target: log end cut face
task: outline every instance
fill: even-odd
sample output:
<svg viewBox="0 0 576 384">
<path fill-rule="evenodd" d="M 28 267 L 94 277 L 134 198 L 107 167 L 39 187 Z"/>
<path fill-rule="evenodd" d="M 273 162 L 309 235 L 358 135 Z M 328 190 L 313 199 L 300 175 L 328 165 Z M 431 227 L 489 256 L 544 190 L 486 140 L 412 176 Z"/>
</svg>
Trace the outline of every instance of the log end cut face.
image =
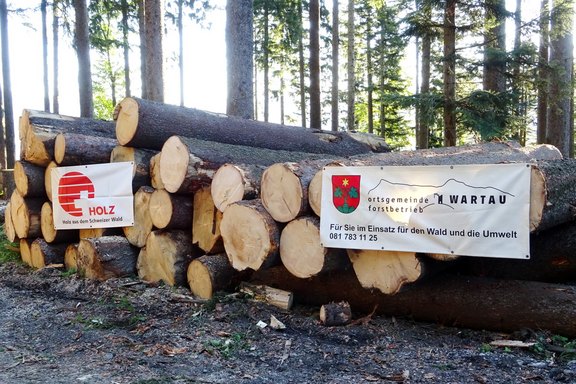
<svg viewBox="0 0 576 384">
<path fill-rule="evenodd" d="M 211 299 L 214 293 L 213 290 L 213 283 L 212 278 L 210 272 L 206 266 L 198 260 L 193 260 L 188 267 L 188 271 L 187 273 L 189 286 L 191 291 L 194 295 L 203 299 Z"/>
<path fill-rule="evenodd" d="M 187 175 L 190 158 L 189 150 L 186 144 L 184 144 L 178 136 L 172 136 L 166 140 L 161 150 L 160 163 L 160 168 L 161 180 L 165 188 L 169 192 L 174 193 L 178 192 L 184 181 Z"/>
<path fill-rule="evenodd" d="M 285 163 L 276 163 L 266 169 L 263 173 L 261 187 L 261 196 L 263 205 L 270 214 L 276 221 L 284 223 L 288 222 L 295 218 L 300 214 L 303 203 L 304 194 L 302 186 L 299 179 Z"/>
<path fill-rule="evenodd" d="M 156 189 L 152 194 L 148 203 L 149 215 L 154 226 L 155 227 L 161 229 L 166 228 L 170 222 L 173 212 L 172 200 L 169 194 L 166 190 L 160 189 Z"/>
<path fill-rule="evenodd" d="M 237 167 L 231 164 L 224 164 L 215 172 L 211 186 L 211 192 L 214 204 L 219 211 L 222 212 L 231 204 L 242 200 L 244 196 L 244 190 L 245 180 L 242 171 Z"/>
<path fill-rule="evenodd" d="M 116 123 L 116 137 L 120 145 L 127 145 L 133 138 L 137 130 L 139 115 L 139 106 L 136 100 L 129 98 L 125 98 L 117 105 L 114 112 Z"/>
<path fill-rule="evenodd" d="M 323 270 L 324 263 L 325 249 L 321 244 L 320 239 L 319 222 L 308 218 L 300 218 L 292 221 L 286 225 L 282 232 L 280 240 L 280 256 L 283 264 L 292 275 L 301 278 L 308 278 L 316 275 Z"/>
</svg>

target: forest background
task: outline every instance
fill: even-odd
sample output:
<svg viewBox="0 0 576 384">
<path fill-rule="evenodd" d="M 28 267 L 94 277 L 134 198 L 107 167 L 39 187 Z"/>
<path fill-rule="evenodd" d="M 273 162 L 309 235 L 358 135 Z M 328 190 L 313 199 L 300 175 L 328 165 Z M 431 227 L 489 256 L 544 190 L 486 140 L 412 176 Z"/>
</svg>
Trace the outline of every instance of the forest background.
<svg viewBox="0 0 576 384">
<path fill-rule="evenodd" d="M 383 137 L 393 148 L 406 149 L 446 146 L 497 139 L 513 139 L 523 143 L 551 143 L 567 157 L 573 157 L 574 139 L 573 106 L 574 82 L 573 50 L 574 0 L 345 0 L 212 0 L 0 0 L 0 27 L 2 58 L 2 126 L 0 162 L 3 168 L 11 168 L 18 157 L 17 119 L 23 108 L 110 120 L 115 106 L 125 95 L 283 124 L 338 130 L 354 130 L 373 133 Z"/>
</svg>

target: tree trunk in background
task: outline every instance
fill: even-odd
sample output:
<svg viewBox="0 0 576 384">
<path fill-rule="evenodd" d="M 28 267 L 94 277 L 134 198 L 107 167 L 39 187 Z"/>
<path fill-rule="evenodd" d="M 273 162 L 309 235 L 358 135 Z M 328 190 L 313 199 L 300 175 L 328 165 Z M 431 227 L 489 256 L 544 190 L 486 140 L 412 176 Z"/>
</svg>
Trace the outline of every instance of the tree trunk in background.
<svg viewBox="0 0 576 384">
<path fill-rule="evenodd" d="M 269 87 L 270 83 L 269 74 L 270 67 L 269 60 L 269 46 L 270 42 L 269 35 L 269 5 L 268 1 L 265 1 L 264 8 L 264 39 L 262 48 L 263 50 L 263 56 L 264 64 L 263 62 L 264 76 L 263 84 L 264 90 L 264 121 L 269 122 L 269 104 L 270 94 Z"/>
<path fill-rule="evenodd" d="M 484 32 L 484 57 L 483 80 L 483 90 L 497 93 L 506 92 L 506 82 L 505 73 L 506 69 L 505 52 L 505 39 L 506 35 L 505 26 L 505 0 L 489 0 L 484 3 L 486 25 L 491 26 Z"/>
<path fill-rule="evenodd" d="M 429 128 L 433 111 L 429 98 L 430 94 L 431 54 L 431 33 L 427 31 L 422 36 L 421 47 L 421 72 L 420 101 L 418 117 L 419 119 L 416 141 L 416 149 L 425 149 L 429 147 Z M 424 7 L 425 17 L 431 19 L 430 5 L 428 0 L 425 0 Z"/>
<path fill-rule="evenodd" d="M 75 24 L 75 35 L 74 37 L 78 62 L 78 78 L 79 88 L 80 110 L 80 117 L 93 118 L 93 95 L 92 82 L 89 35 L 89 23 L 87 3 L 86 0 L 74 0 L 74 6 L 76 19 Z"/>
<path fill-rule="evenodd" d="M 538 94 L 537 117 L 537 143 L 541 144 L 546 142 L 547 107 L 548 93 L 548 72 L 549 36 L 549 0 L 542 0 L 540 10 L 540 18 L 539 22 L 540 32 L 538 78 L 537 88 Z"/>
<path fill-rule="evenodd" d="M 129 58 L 130 48 L 128 37 L 129 29 L 128 17 L 129 13 L 129 8 L 126 0 L 121 0 L 122 15 L 122 19 L 121 23 L 122 27 L 122 45 L 124 61 L 124 67 L 125 89 L 125 96 L 130 98 L 131 94 L 130 64 Z"/>
<path fill-rule="evenodd" d="M 53 14 L 52 32 L 53 48 L 53 113 L 58 114 L 59 112 L 59 88 L 58 84 L 59 74 L 59 53 L 58 49 L 59 45 L 59 14 L 60 12 L 58 8 L 59 0 L 53 0 L 52 10 Z"/>
<path fill-rule="evenodd" d="M 142 97 L 159 102 L 164 102 L 163 67 L 162 40 L 163 33 L 162 12 L 162 0 L 144 0 L 144 13 L 145 27 L 146 49 L 146 59 L 147 76 L 145 80 L 147 83 L 147 94 Z"/>
<path fill-rule="evenodd" d="M 347 59 L 347 75 L 348 77 L 347 82 L 348 86 L 347 95 L 347 128 L 349 132 L 355 129 L 355 64 L 354 39 L 355 27 L 354 22 L 355 12 L 354 10 L 355 4 L 354 0 L 349 0 L 348 5 L 347 38 L 348 36 Z"/>
<path fill-rule="evenodd" d="M 546 143 L 556 146 L 565 157 L 573 157 L 573 143 L 574 135 L 572 126 L 573 64 L 573 37 L 572 30 L 574 10 L 574 0 L 566 0 L 557 5 L 556 1 L 551 13 L 550 39 L 550 75 L 548 101 L 548 109 L 546 139 Z"/>
<path fill-rule="evenodd" d="M 253 0 L 228 0 L 226 8 L 226 36 L 228 79 L 227 112 L 228 115 L 250 119 L 254 119 L 253 64 Z"/>
<path fill-rule="evenodd" d="M 140 52 L 141 79 L 141 95 L 144 99 L 148 93 L 148 82 L 145 80 L 149 77 L 146 59 L 147 51 L 148 49 L 146 37 L 146 27 L 144 13 L 145 15 L 144 4 L 144 0 L 138 0 L 138 20 L 139 30 Z"/>
<path fill-rule="evenodd" d="M 12 94 L 9 55 L 9 43 L 7 17 L 6 1 L 2 0 L 0 3 L 0 16 L 2 60 L 3 89 L 4 93 L 3 97 L 4 113 L 5 142 L 4 146 L 6 150 L 6 165 L 8 169 L 12 169 L 14 167 L 15 157 L 15 147 L 14 126 L 13 111 Z M 1 165 L 5 165 L 3 161 Z"/>
<path fill-rule="evenodd" d="M 303 33 L 303 29 L 302 27 L 298 41 L 299 68 L 299 83 L 300 103 L 301 123 L 302 127 L 306 127 L 306 102 L 305 79 L 305 67 L 304 54 Z M 303 16 L 302 1 L 298 1 L 298 11 L 300 23 L 301 27 L 303 25 Z"/>
<path fill-rule="evenodd" d="M 183 35 L 183 0 L 178 0 L 178 16 L 177 23 L 179 43 L 179 57 L 178 61 L 179 73 L 180 103 L 180 106 L 184 106 L 184 58 Z"/>
<path fill-rule="evenodd" d="M 49 87 L 48 80 L 48 48 L 47 25 L 47 0 L 42 0 L 40 5 L 42 22 L 42 38 L 43 60 L 43 76 L 44 98 L 44 110 L 50 113 Z"/>
<path fill-rule="evenodd" d="M 339 1 L 333 1 L 332 16 L 333 20 L 332 21 L 332 85 L 331 94 L 332 98 L 331 107 L 331 131 L 338 131 L 339 125 L 339 93 L 338 89 L 339 83 L 339 45 L 340 41 L 339 30 Z"/>
<path fill-rule="evenodd" d="M 527 109 L 521 99 L 526 97 L 526 92 L 522 87 L 520 83 L 520 76 L 521 72 L 520 63 L 518 61 L 512 64 L 512 92 L 516 94 L 521 103 L 516 105 L 514 112 L 517 118 L 522 120 L 522 124 L 517 131 L 518 139 L 521 145 L 525 145 L 526 141 L 527 129 L 526 130 L 528 116 L 527 115 Z M 521 47 L 522 39 L 522 0 L 516 0 L 516 8 L 514 18 L 515 31 L 514 38 L 514 51 L 518 52 Z"/>
<path fill-rule="evenodd" d="M 310 32 L 310 56 L 309 60 L 310 74 L 310 128 L 321 128 L 320 75 L 320 43 L 319 35 L 320 21 L 319 0 L 311 0 L 309 6 Z"/>
<path fill-rule="evenodd" d="M 444 93 L 444 146 L 452 146 L 456 145 L 457 135 L 456 131 L 455 110 L 455 80 L 456 82 L 455 69 L 455 16 L 456 0 L 446 0 L 444 16 L 444 58 L 443 71 Z"/>
<path fill-rule="evenodd" d="M 373 77 L 372 54 L 371 42 L 372 38 L 372 18 L 368 14 L 366 21 L 367 27 L 366 37 L 366 41 L 367 59 L 366 57 L 367 65 L 367 106 L 368 128 L 368 133 L 373 133 L 374 129 L 373 102 Z"/>
</svg>

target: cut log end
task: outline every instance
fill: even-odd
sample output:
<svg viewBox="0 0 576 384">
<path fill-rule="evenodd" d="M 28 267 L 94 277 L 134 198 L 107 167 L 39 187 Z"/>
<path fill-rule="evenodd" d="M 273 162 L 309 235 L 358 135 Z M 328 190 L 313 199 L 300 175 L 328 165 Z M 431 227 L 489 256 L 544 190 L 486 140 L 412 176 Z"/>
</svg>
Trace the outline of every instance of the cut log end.
<svg viewBox="0 0 576 384">
<path fill-rule="evenodd" d="M 120 145 L 127 145 L 133 138 L 137 130 L 139 115 L 139 107 L 137 102 L 132 98 L 127 97 L 120 102 L 116 107 L 114 113 L 114 117 L 116 121 L 116 137 Z"/>
<path fill-rule="evenodd" d="M 267 168 L 263 173 L 261 185 L 261 196 L 263 205 L 266 209 L 276 221 L 284 223 L 288 222 L 295 218 L 302 212 L 304 204 L 308 204 L 304 200 L 304 192 L 300 180 L 288 166 L 286 163 L 276 163 Z"/>
<path fill-rule="evenodd" d="M 61 164 L 64 158 L 66 151 L 66 141 L 64 136 L 61 132 L 56 136 L 55 140 L 54 149 L 54 160 L 57 164 Z"/>
<path fill-rule="evenodd" d="M 217 209 L 222 213 L 231 204 L 239 201 L 244 198 L 244 191 L 245 181 L 242 171 L 237 167 L 231 164 L 225 164 L 216 171 L 211 184 L 211 192 L 214 203 Z"/>
<path fill-rule="evenodd" d="M 169 192 L 174 193 L 178 192 L 186 177 L 188 170 L 190 155 L 187 146 L 182 142 L 180 138 L 176 136 L 172 136 L 163 144 L 160 160 L 160 164 L 161 180 L 165 188 Z"/>
<path fill-rule="evenodd" d="M 352 318 L 352 314 L 349 302 L 340 302 L 338 303 L 332 303 L 326 304 L 321 306 L 320 311 L 319 317 L 322 324 L 326 326 L 340 326 L 349 324 Z"/>
</svg>

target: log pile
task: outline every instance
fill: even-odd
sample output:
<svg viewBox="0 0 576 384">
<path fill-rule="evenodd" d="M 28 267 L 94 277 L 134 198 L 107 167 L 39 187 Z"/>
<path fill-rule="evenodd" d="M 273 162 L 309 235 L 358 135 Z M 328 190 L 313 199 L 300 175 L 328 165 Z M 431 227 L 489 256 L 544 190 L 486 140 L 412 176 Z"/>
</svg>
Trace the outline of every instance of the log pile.
<svg viewBox="0 0 576 384">
<path fill-rule="evenodd" d="M 275 288 L 292 295 L 284 302 L 297 302 L 321 305 L 324 325 L 348 324 L 353 316 L 349 309 L 393 315 L 410 315 L 416 319 L 466 327 L 511 331 L 527 326 L 545 328 L 570 336 L 576 336 L 576 324 L 566 320 L 576 313 L 572 305 L 552 308 L 545 304 L 548 296 L 553 303 L 575 302 L 576 287 L 568 284 L 576 275 L 576 220 L 576 161 L 562 158 L 557 148 L 545 145 L 523 147 L 513 142 L 497 142 L 438 149 L 381 153 L 382 146 L 374 148 L 343 132 L 335 133 L 246 121 L 187 108 L 170 106 L 127 97 L 115 108 L 114 121 L 102 122 L 25 110 L 20 119 L 21 157 L 14 170 L 16 188 L 7 205 L 4 228 L 9 240 L 20 243 L 21 260 L 36 269 L 48 266 L 77 270 L 87 278 L 102 280 L 129 275 L 153 283 L 187 286 L 193 295 L 207 299 L 219 291 L 249 286 L 268 287 L 251 295 L 264 295 Z M 403 252 L 331 249 L 320 245 L 321 174 L 323 166 L 478 164 L 493 164 L 508 162 L 530 163 L 532 167 L 530 220 L 531 260 L 501 260 Z M 107 162 L 134 161 L 133 180 L 135 223 L 132 227 L 85 230 L 55 230 L 52 224 L 51 188 L 47 180 L 53 167 Z M 479 315 L 490 305 L 498 305 L 493 316 Z"/>
</svg>

